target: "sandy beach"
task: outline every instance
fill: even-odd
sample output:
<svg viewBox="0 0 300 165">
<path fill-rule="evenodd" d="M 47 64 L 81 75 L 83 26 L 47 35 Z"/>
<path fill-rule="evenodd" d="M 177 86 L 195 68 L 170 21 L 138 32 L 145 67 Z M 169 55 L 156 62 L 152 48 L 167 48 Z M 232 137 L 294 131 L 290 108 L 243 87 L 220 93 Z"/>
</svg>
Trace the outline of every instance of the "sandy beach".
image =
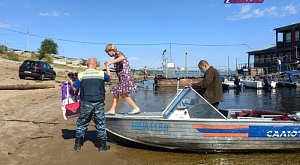
<svg viewBox="0 0 300 165">
<path fill-rule="evenodd" d="M 51 80 L 47 80 L 43 82 L 32 80 L 20 80 L 18 76 L 18 68 L 21 62 L 0 59 L 0 72 L 2 75 L 0 79 L 0 85 L 21 84 L 30 84 L 41 83 L 54 84 L 56 88 L 29 90 L 1 90 L 0 103 L 0 136 L 1 140 L 0 147 L 0 164 L 5 165 L 9 165 L 20 164 L 24 165 L 35 164 L 43 165 L 54 164 L 71 165 L 78 164 L 123 164 L 135 164 L 130 162 L 134 161 L 125 147 L 109 143 L 111 149 L 107 152 L 98 152 L 97 147 L 97 143 L 95 129 L 92 121 L 86 136 L 86 140 L 80 152 L 75 152 L 73 148 L 75 136 L 76 124 L 75 126 L 76 118 L 72 118 L 66 121 L 63 119 L 61 111 L 61 96 L 60 83 Z M 108 93 L 106 101 L 106 107 L 110 107 L 111 97 Z M 57 77 L 57 80 L 63 81 L 64 77 Z"/>
<path fill-rule="evenodd" d="M 23 84 L 53 84 L 56 88 L 29 90 L 0 90 L 0 165 L 96 165 L 100 164 L 111 165 L 177 165 L 204 164 L 299 164 L 299 153 L 292 153 L 288 154 L 280 153 L 235 154 L 231 153 L 227 154 L 205 154 L 168 151 L 149 148 L 139 148 L 135 146 L 125 146 L 116 144 L 109 140 L 110 150 L 106 152 L 98 152 L 96 134 L 93 121 L 88 128 L 84 144 L 79 152 L 75 152 L 73 148 L 75 139 L 76 121 L 76 117 L 66 121 L 62 118 L 61 105 L 61 95 L 60 82 L 65 80 L 66 76 L 59 75 L 56 81 L 50 80 L 43 81 L 29 80 L 20 80 L 18 76 L 18 69 L 20 62 L 6 60 L 0 59 L 0 72 L 2 75 L 0 79 L 0 85 Z M 111 107 L 112 98 L 111 94 L 107 93 L 105 110 L 107 110 Z M 119 107 L 123 104 L 121 98 Z"/>
</svg>

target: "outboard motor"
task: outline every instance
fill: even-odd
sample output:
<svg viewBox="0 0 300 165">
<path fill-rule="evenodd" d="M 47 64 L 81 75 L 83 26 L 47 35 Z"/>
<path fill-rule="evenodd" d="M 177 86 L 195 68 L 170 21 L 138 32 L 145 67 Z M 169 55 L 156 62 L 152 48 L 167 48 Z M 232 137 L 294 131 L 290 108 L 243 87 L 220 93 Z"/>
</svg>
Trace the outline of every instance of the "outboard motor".
<svg viewBox="0 0 300 165">
<path fill-rule="evenodd" d="M 271 88 L 272 87 L 270 82 L 265 75 L 263 78 L 264 87 L 267 89 Z"/>
<path fill-rule="evenodd" d="M 234 77 L 234 88 L 238 90 L 241 90 L 242 88 L 242 83 L 240 83 L 240 80 L 238 74 L 236 74 L 232 77 Z"/>
</svg>

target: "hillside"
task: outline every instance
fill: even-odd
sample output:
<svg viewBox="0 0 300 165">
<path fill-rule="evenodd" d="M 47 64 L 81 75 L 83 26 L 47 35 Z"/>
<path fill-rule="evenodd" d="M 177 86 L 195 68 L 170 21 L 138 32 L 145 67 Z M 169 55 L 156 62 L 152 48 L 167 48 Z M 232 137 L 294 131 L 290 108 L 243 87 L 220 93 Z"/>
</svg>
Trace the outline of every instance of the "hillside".
<svg viewBox="0 0 300 165">
<path fill-rule="evenodd" d="M 30 83 L 27 81 L 24 82 L 18 78 L 18 69 L 22 62 L 25 60 L 29 59 L 34 60 L 38 60 L 36 56 L 34 54 L 26 52 L 9 52 L 5 54 L 0 54 L 0 72 L 7 76 L 4 81 L 13 80 L 17 80 L 19 81 L 9 82 L 14 84 L 17 83 Z M 77 61 L 74 65 L 70 62 L 67 63 L 69 64 L 63 65 L 65 64 L 60 64 L 50 63 L 50 64 L 54 69 L 57 73 L 55 82 L 59 84 L 67 79 L 67 74 L 70 72 L 80 72 L 86 69 L 86 66 L 81 65 L 77 65 Z M 111 72 L 112 76 L 110 84 L 114 84 L 118 82 L 118 78 L 116 76 L 115 72 Z M 139 82 L 143 80 L 143 76 L 136 74 L 137 75 L 134 75 L 135 82 Z M 53 56 L 52 59 L 54 62 L 57 58 Z M 105 69 L 103 68 L 105 67 L 101 66 L 96 69 Z M 71 61 L 75 61 L 78 59 L 68 59 Z"/>
</svg>

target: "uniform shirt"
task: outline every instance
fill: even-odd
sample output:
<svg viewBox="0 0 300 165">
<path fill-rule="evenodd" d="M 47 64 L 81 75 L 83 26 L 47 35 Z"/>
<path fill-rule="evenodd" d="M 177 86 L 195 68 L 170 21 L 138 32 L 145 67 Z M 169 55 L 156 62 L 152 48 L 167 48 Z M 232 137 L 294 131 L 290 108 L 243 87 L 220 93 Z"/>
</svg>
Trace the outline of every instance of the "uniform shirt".
<svg viewBox="0 0 300 165">
<path fill-rule="evenodd" d="M 105 99 L 105 86 L 104 82 L 109 82 L 110 80 L 110 76 L 107 74 L 105 72 L 94 69 L 88 69 L 78 74 L 78 76 L 74 84 L 73 85 L 74 88 L 79 89 L 80 89 L 80 100 L 85 101 L 97 102 L 98 101 L 104 101 Z"/>
</svg>

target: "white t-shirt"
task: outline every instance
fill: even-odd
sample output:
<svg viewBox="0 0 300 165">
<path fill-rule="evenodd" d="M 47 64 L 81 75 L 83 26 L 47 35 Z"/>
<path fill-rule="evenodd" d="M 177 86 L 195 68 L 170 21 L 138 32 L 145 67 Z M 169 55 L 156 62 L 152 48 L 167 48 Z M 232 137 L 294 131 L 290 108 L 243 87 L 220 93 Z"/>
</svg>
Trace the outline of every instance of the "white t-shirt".
<svg viewBox="0 0 300 165">
<path fill-rule="evenodd" d="M 281 60 L 278 59 L 278 65 L 281 65 Z"/>
</svg>

